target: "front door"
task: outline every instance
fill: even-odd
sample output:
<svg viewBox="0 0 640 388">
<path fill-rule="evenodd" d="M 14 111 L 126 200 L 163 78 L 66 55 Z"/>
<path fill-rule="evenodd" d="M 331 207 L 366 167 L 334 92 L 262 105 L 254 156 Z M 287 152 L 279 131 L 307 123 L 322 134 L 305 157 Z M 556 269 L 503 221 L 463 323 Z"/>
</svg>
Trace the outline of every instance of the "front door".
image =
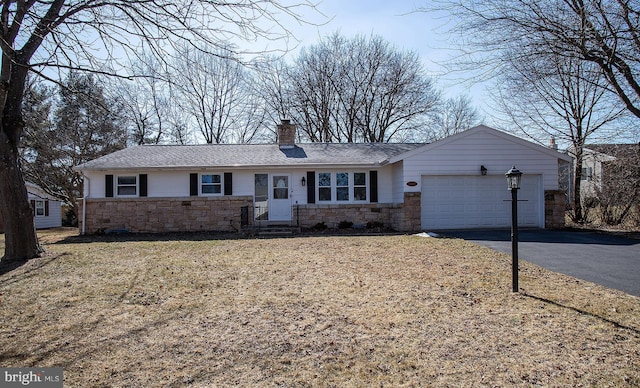
<svg viewBox="0 0 640 388">
<path fill-rule="evenodd" d="M 269 198 L 269 221 L 291 221 L 292 213 L 290 193 L 290 174 L 271 174 L 269 182 L 270 189 Z"/>
</svg>

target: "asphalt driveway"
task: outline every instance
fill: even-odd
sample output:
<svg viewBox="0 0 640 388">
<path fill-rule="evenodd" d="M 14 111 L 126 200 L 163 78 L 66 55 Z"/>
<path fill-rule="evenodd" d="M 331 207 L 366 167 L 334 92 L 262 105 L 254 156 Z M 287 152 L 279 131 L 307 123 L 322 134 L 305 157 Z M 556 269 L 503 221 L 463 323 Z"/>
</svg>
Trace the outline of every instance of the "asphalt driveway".
<svg viewBox="0 0 640 388">
<path fill-rule="evenodd" d="M 519 231 L 519 258 L 541 266 L 547 269 L 623 291 L 636 296 L 640 296 L 640 240 L 627 238 L 609 234 L 584 231 L 562 230 L 525 229 Z M 510 230 L 470 230 L 442 232 L 442 236 L 460 238 L 489 247 L 500 252 L 511 253 Z"/>
</svg>

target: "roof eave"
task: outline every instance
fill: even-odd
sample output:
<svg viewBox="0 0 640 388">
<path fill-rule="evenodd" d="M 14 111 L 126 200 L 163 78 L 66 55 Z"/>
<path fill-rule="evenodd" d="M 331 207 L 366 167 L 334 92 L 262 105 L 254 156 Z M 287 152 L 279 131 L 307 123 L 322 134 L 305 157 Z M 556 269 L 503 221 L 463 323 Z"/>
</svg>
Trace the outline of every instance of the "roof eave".
<svg viewBox="0 0 640 388">
<path fill-rule="evenodd" d="M 311 168 L 315 169 L 326 168 L 324 169 L 345 168 L 375 168 L 382 167 L 388 164 L 388 160 L 372 163 L 332 163 L 330 164 L 324 163 L 290 164 L 282 165 L 276 165 L 254 164 L 248 165 L 240 164 L 197 166 L 192 165 L 176 166 L 152 166 L 118 167 L 100 166 L 102 167 L 84 167 L 80 166 L 74 167 L 74 170 L 82 172 L 89 171 L 174 171 L 197 170 L 228 169 L 256 170 L 275 169 L 307 169 Z"/>
</svg>

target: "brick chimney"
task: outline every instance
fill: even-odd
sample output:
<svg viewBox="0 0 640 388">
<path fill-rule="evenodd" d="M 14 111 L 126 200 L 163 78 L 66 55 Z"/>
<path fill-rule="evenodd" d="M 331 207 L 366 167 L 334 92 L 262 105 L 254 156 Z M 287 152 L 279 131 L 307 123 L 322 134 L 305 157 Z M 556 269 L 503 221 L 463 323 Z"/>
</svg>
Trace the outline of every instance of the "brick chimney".
<svg viewBox="0 0 640 388">
<path fill-rule="evenodd" d="M 281 149 L 291 148 L 295 147 L 296 126 L 287 119 L 282 119 L 281 124 L 277 125 L 277 140 L 278 144 Z"/>
<path fill-rule="evenodd" d="M 555 137 L 552 136 L 550 139 L 549 148 L 553 150 L 558 150 L 558 147 L 555 141 Z"/>
</svg>

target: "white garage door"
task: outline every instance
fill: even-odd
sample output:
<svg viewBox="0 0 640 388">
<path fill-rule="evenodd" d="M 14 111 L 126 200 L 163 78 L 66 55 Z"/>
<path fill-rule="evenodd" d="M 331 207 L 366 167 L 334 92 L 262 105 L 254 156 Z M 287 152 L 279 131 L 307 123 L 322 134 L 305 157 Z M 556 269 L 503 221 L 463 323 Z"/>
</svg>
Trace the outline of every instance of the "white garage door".
<svg viewBox="0 0 640 388">
<path fill-rule="evenodd" d="M 421 221 L 423 230 L 486 228 L 511 227 L 511 193 L 506 187 L 506 178 L 502 176 L 422 176 L 421 210 Z M 544 197 L 542 189 L 541 176 L 533 175 L 524 175 L 518 195 L 518 224 L 522 227 L 543 227 L 543 203 Z"/>
</svg>

